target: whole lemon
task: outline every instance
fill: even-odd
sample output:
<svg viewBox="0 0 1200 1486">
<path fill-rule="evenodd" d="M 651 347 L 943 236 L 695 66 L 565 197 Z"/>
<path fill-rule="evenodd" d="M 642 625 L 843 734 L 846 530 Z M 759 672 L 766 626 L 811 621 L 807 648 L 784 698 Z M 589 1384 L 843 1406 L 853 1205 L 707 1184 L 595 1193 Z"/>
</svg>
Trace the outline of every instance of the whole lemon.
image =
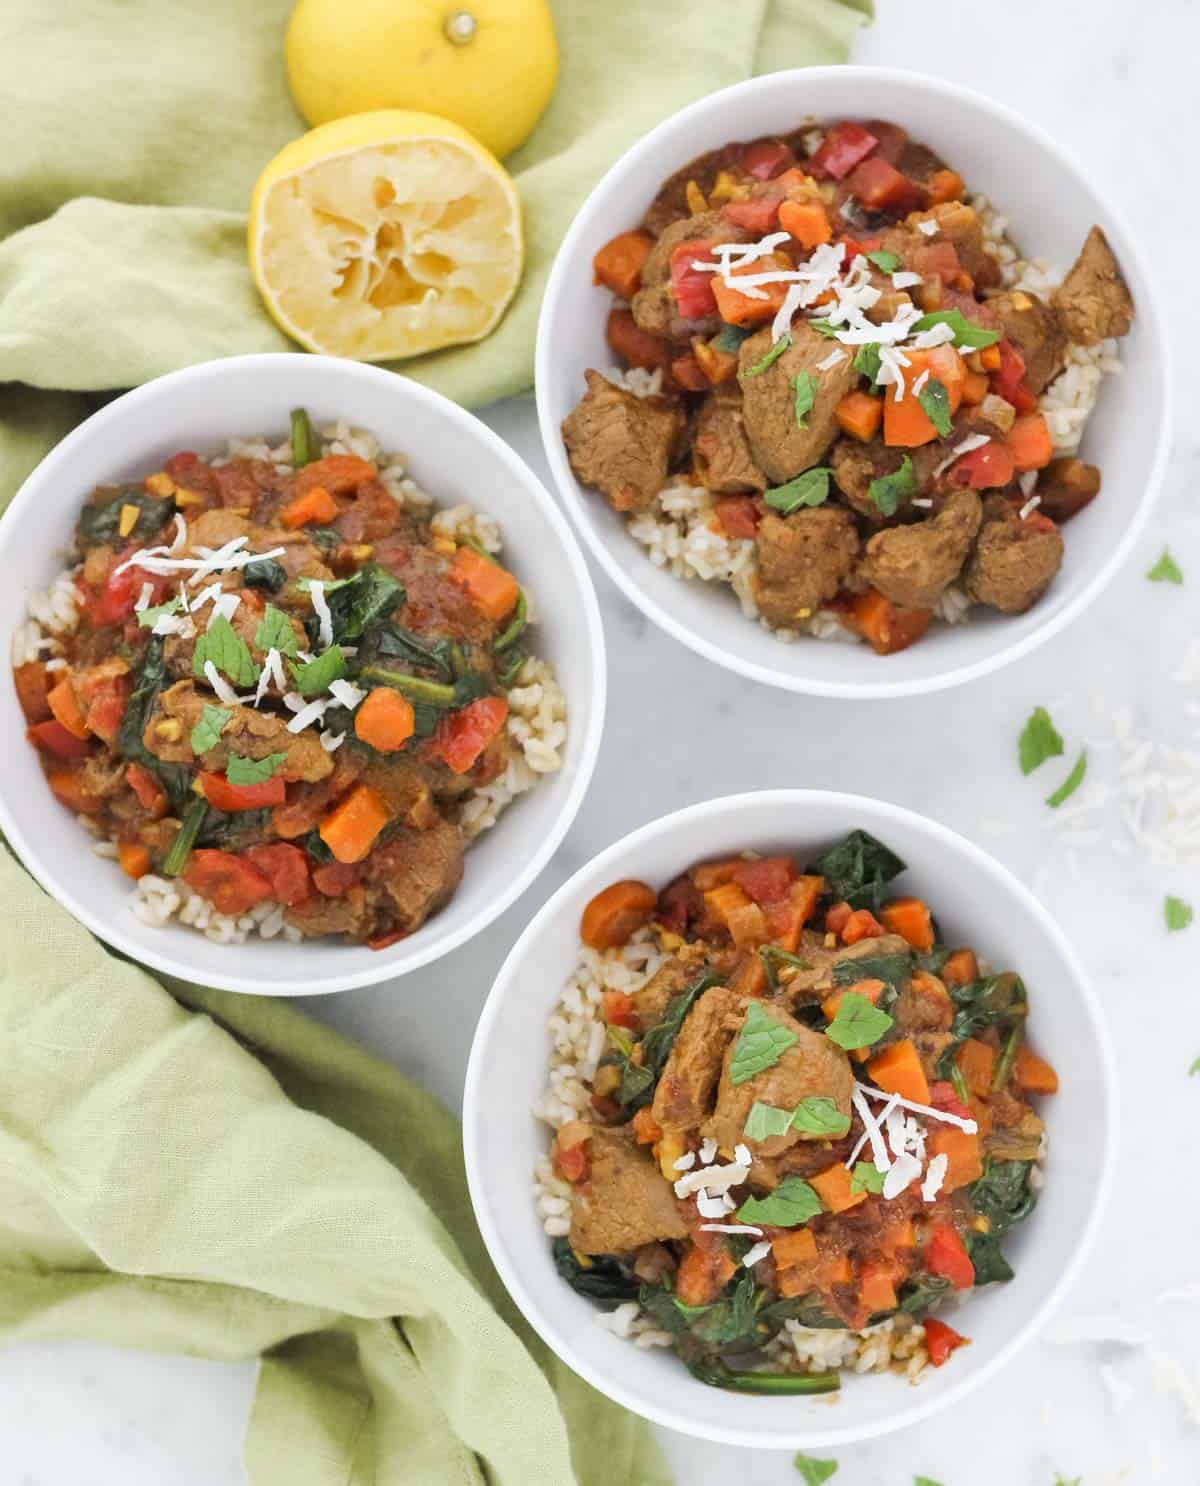
<svg viewBox="0 0 1200 1486">
<path fill-rule="evenodd" d="M 527 140 L 553 93 L 558 71 L 558 51 L 550 10 L 544 0 L 299 0 L 289 22 L 285 47 L 290 89 L 301 114 L 313 126 L 360 112 L 400 108 L 432 112 L 459 123 L 501 159 Z"/>
</svg>

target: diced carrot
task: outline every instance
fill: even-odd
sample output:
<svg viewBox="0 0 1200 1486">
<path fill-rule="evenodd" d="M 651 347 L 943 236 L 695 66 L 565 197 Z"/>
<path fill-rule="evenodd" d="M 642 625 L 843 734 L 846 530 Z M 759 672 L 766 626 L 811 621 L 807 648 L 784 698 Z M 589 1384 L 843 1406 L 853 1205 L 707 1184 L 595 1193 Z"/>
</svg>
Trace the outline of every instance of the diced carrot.
<svg viewBox="0 0 1200 1486">
<path fill-rule="evenodd" d="M 671 354 L 671 344 L 666 338 L 639 327 L 628 307 L 617 305 L 609 313 L 606 323 L 606 341 L 612 350 L 632 366 L 652 371 L 666 366 Z"/>
<path fill-rule="evenodd" d="M 145 846 L 140 843 L 122 840 L 118 845 L 118 861 L 121 868 L 130 878 L 137 880 L 149 872 L 151 864 L 150 854 Z"/>
<path fill-rule="evenodd" d="M 644 1106 L 635 1113 L 632 1122 L 632 1126 L 636 1142 L 643 1145 L 652 1145 L 663 1137 L 663 1129 L 654 1115 L 650 1106 Z"/>
<path fill-rule="evenodd" d="M 976 1096 L 984 1096 L 989 1092 L 996 1059 L 995 1048 L 973 1037 L 965 1040 L 955 1055 L 955 1062 L 969 1091 Z"/>
<path fill-rule="evenodd" d="M 767 905 L 765 909 L 768 931 L 772 941 L 793 954 L 798 949 L 802 931 L 814 912 L 824 889 L 824 878 L 817 876 L 802 876 L 791 884 L 788 898 L 782 902 Z"/>
<path fill-rule="evenodd" d="M 731 380 L 736 373 L 738 365 L 737 355 L 717 348 L 712 341 L 707 341 L 700 337 L 693 337 L 691 344 L 693 354 L 700 365 L 709 383 L 715 386 Z"/>
<path fill-rule="evenodd" d="M 19 703 L 28 723 L 35 724 L 45 721 L 52 715 L 47 700 L 47 683 L 48 673 L 44 662 L 32 661 L 14 667 L 13 675 Z"/>
<path fill-rule="evenodd" d="M 763 942 L 767 938 L 766 921 L 762 908 L 751 900 L 744 890 L 734 881 L 722 885 L 704 894 L 705 904 L 711 914 L 727 928 L 735 944 L 740 947 L 750 944 Z"/>
<path fill-rule="evenodd" d="M 809 1182 L 827 1209 L 834 1213 L 839 1213 L 855 1206 L 866 1199 L 867 1192 L 851 1192 L 851 1173 L 840 1161 L 809 1178 Z"/>
<path fill-rule="evenodd" d="M 963 383 L 963 402 L 972 406 L 979 405 L 987 395 L 989 390 L 989 379 L 984 373 L 968 372 Z"/>
<path fill-rule="evenodd" d="M 894 604 L 876 589 L 868 589 L 852 599 L 849 612 L 850 625 L 864 638 L 878 655 L 893 654 L 908 648 L 925 634 L 933 616 L 933 610 L 902 607 Z"/>
<path fill-rule="evenodd" d="M 656 905 L 656 894 L 648 884 L 636 880 L 621 880 L 607 887 L 592 898 L 586 906 L 581 917 L 580 934 L 584 943 L 593 949 L 604 950 L 619 947 L 627 943 L 636 931 L 649 922 Z"/>
<path fill-rule="evenodd" d="M 78 739 L 86 739 L 89 735 L 84 714 L 82 710 L 71 679 L 68 675 L 47 692 L 47 702 L 54 717 L 68 732 Z"/>
<path fill-rule="evenodd" d="M 774 1259 L 777 1269 L 789 1269 L 815 1262 L 819 1256 L 815 1238 L 811 1230 L 805 1226 L 780 1233 L 771 1239 L 771 1245 Z"/>
<path fill-rule="evenodd" d="M 942 345 L 927 351 L 913 351 L 908 353 L 910 364 L 905 373 L 906 390 L 899 402 L 892 395 L 884 399 L 883 416 L 884 442 L 893 447 L 919 447 L 937 438 L 937 431 L 912 389 L 926 371 L 946 388 L 949 414 L 953 415 L 961 405 L 967 370 L 960 354 L 952 346 Z"/>
<path fill-rule="evenodd" d="M 76 814 L 98 814 L 103 802 L 85 792 L 79 773 L 69 770 L 50 772 L 47 777 L 52 793 L 59 802 Z"/>
<path fill-rule="evenodd" d="M 867 1068 L 872 1079 L 884 1092 L 897 1094 L 906 1099 L 928 1105 L 929 1101 L 929 1085 L 916 1048 L 912 1041 L 906 1038 L 887 1046 L 869 1060 Z"/>
<path fill-rule="evenodd" d="M 945 168 L 935 171 L 926 184 L 931 205 L 946 203 L 961 199 L 965 188 L 961 176 L 952 169 Z"/>
<path fill-rule="evenodd" d="M 688 875 L 699 892 L 705 893 L 722 884 L 733 881 L 739 868 L 744 864 L 744 858 L 734 857 L 700 863 L 689 869 Z"/>
<path fill-rule="evenodd" d="M 871 1260 L 862 1265 L 859 1274 L 859 1297 L 861 1303 L 870 1314 L 894 1310 L 898 1304 L 891 1265 L 886 1262 Z"/>
<path fill-rule="evenodd" d="M 716 498 L 715 513 L 718 524 L 726 535 L 736 540 L 756 539 L 761 512 L 752 497 L 743 495 L 727 495 Z"/>
<path fill-rule="evenodd" d="M 489 618 L 498 623 L 512 611 L 518 600 L 520 589 L 515 577 L 492 560 L 482 556 L 471 547 L 458 547 L 449 571 L 450 579 L 465 589 L 473 604 Z"/>
<path fill-rule="evenodd" d="M 882 909 L 882 922 L 889 931 L 904 938 L 911 947 L 920 952 L 927 952 L 933 947 L 934 939 L 931 914 L 927 903 L 915 897 L 901 897 L 890 901 Z"/>
<path fill-rule="evenodd" d="M 289 529 L 296 529 L 309 524 L 327 525 L 338 516 L 338 508 L 333 497 L 328 490 L 321 486 L 314 486 L 294 497 L 281 509 L 279 518 L 283 526 Z"/>
<path fill-rule="evenodd" d="M 1017 1052 L 1014 1067 L 1015 1082 L 1023 1091 L 1049 1095 L 1057 1092 L 1059 1085 L 1058 1075 L 1052 1065 L 1038 1055 L 1027 1044 L 1022 1043 Z"/>
<path fill-rule="evenodd" d="M 949 994 L 943 981 L 929 972 L 922 970 L 914 970 L 911 979 L 911 989 L 917 994 L 935 1001 L 941 1007 L 948 1008 L 951 1004 Z"/>
<path fill-rule="evenodd" d="M 836 419 L 843 432 L 863 442 L 870 441 L 878 432 L 883 416 L 882 399 L 861 390 L 852 390 L 840 400 L 835 410 Z"/>
<path fill-rule="evenodd" d="M 930 1130 L 928 1137 L 928 1148 L 930 1157 L 941 1154 L 946 1155 L 948 1162 L 942 1190 L 950 1193 L 979 1179 L 983 1170 L 977 1133 L 969 1133 L 953 1126 L 940 1124 Z"/>
<path fill-rule="evenodd" d="M 339 863 L 348 864 L 360 861 L 368 855 L 378 835 L 391 817 L 384 798 L 368 785 L 359 784 L 321 821 L 318 833 Z"/>
<path fill-rule="evenodd" d="M 1020 473 L 1044 468 L 1054 456 L 1054 445 L 1045 419 L 1040 413 L 1032 413 L 1016 418 L 1007 436 L 1006 443 L 1012 456 L 1015 469 Z"/>
<path fill-rule="evenodd" d="M 764 996 L 768 988 L 766 969 L 761 956 L 755 952 L 748 952 L 742 957 L 730 976 L 728 983 L 730 989 L 740 995 L 752 996 L 758 998 Z"/>
<path fill-rule="evenodd" d="M 325 456 L 306 465 L 296 475 L 295 488 L 301 495 L 318 486 L 334 496 L 350 494 L 359 486 L 376 478 L 377 465 L 358 456 L 337 454 Z"/>
<path fill-rule="evenodd" d="M 26 738 L 41 750 L 62 761 L 73 761 L 87 756 L 90 750 L 87 741 L 78 738 L 69 732 L 53 717 L 27 728 Z"/>
<path fill-rule="evenodd" d="M 411 703 L 392 687 L 383 686 L 374 688 L 358 708 L 354 717 L 354 731 L 358 738 L 379 752 L 389 753 L 400 750 L 413 735 L 415 727 L 415 714 Z"/>
<path fill-rule="evenodd" d="M 915 1225 L 910 1218 L 889 1225 L 880 1236 L 880 1246 L 890 1254 L 901 1250 L 916 1247 L 916 1234 Z"/>
<path fill-rule="evenodd" d="M 630 300 L 641 286 L 642 270 L 655 240 L 645 231 L 635 230 L 620 233 L 601 248 L 593 258 L 594 282 L 602 284 L 623 299 Z"/>
<path fill-rule="evenodd" d="M 636 1009 L 633 998 L 626 992 L 616 989 L 603 990 L 601 999 L 603 1020 L 606 1024 L 632 1029 L 638 1025 Z"/>
<path fill-rule="evenodd" d="M 860 909 L 852 912 L 845 922 L 841 931 L 841 936 L 844 944 L 853 945 L 863 939 L 881 937 L 885 932 L 884 926 L 867 909 Z"/>
<path fill-rule="evenodd" d="M 948 956 L 942 968 L 941 977 L 948 985 L 966 985 L 978 978 L 979 971 L 977 959 L 973 951 L 968 948 L 962 948 L 954 951 Z"/>
<path fill-rule="evenodd" d="M 827 910 L 825 918 L 825 926 L 827 931 L 836 935 L 840 935 L 853 910 L 848 903 L 843 900 L 834 904 Z"/>
<path fill-rule="evenodd" d="M 823 1260 L 821 1268 L 821 1288 L 828 1289 L 838 1286 L 850 1285 L 854 1277 L 853 1265 L 848 1255 L 833 1255 Z M 858 1194 L 863 1197 L 867 1194 Z"/>
<path fill-rule="evenodd" d="M 723 277 L 712 275 L 712 290 L 719 314 L 728 323 L 739 326 L 752 326 L 772 320 L 781 307 L 789 285 L 785 283 L 768 284 L 760 286 L 767 296 L 762 299 L 754 298 L 725 283 Z M 773 253 L 731 273 L 730 277 L 735 278 L 741 273 L 762 273 L 774 269 L 793 271 L 791 260 L 778 253 Z"/>
<path fill-rule="evenodd" d="M 675 1278 L 675 1294 L 683 1305 L 694 1306 L 711 1305 L 736 1271 L 738 1265 L 723 1242 L 718 1246 L 702 1245 L 700 1240 L 710 1237 L 705 1234 L 699 1234 L 681 1260 Z"/>
<path fill-rule="evenodd" d="M 797 201 L 788 199 L 779 206 L 779 226 L 804 248 L 810 251 L 832 239 L 832 231 L 828 215 L 821 200 Z"/>
<path fill-rule="evenodd" d="M 677 385 L 687 391 L 700 392 L 708 390 L 710 383 L 697 357 L 690 352 L 674 359 L 670 363 L 671 378 Z"/>
<path fill-rule="evenodd" d="M 992 371 L 1000 369 L 1003 357 L 998 345 L 993 345 L 981 349 L 979 353 L 981 363 L 985 371 Z"/>
<path fill-rule="evenodd" d="M 831 993 L 821 1003 L 822 1011 L 828 1021 L 834 1021 L 843 997 L 848 991 L 861 996 L 876 1005 L 880 997 L 886 988 L 883 981 L 876 979 L 865 979 Z"/>
</svg>

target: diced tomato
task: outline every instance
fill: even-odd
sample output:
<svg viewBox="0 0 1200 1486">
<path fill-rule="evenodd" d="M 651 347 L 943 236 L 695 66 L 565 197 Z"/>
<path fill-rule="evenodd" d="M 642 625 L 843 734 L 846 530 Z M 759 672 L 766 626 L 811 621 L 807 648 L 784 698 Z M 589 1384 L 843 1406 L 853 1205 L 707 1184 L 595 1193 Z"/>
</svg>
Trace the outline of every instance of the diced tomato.
<svg viewBox="0 0 1200 1486">
<path fill-rule="evenodd" d="M 990 378 L 992 390 L 1015 408 L 1019 414 L 1029 413 L 1037 407 L 1037 400 L 1024 380 L 1026 369 L 1024 359 L 1008 338 L 1003 338 L 997 343 L 1001 361 L 1000 367 L 992 373 Z"/>
<path fill-rule="evenodd" d="M 228 812 L 256 809 L 282 804 L 286 795 L 286 787 L 283 778 L 277 774 L 268 779 L 253 784 L 241 785 L 231 784 L 224 774 L 202 770 L 199 776 L 200 786 L 208 803 L 218 810 Z"/>
<path fill-rule="evenodd" d="M 627 1029 L 635 1029 L 639 1026 L 633 998 L 625 992 L 618 990 L 605 990 L 602 995 L 602 1012 L 604 1021 L 608 1024 L 623 1027 Z"/>
<path fill-rule="evenodd" d="M 779 139 L 760 139 L 743 148 L 741 164 L 744 171 L 758 180 L 768 180 L 794 165 L 797 159 L 791 148 Z"/>
<path fill-rule="evenodd" d="M 908 209 L 920 205 L 923 195 L 922 189 L 881 157 L 862 160 L 845 180 L 845 188 L 869 211 L 882 211 L 890 209 Z"/>
<path fill-rule="evenodd" d="M 433 750 L 454 773 L 463 774 L 470 770 L 480 755 L 505 724 L 508 714 L 508 703 L 504 697 L 488 696 L 476 700 L 466 707 L 441 716 L 433 738 Z"/>
<path fill-rule="evenodd" d="M 80 689 L 87 703 L 86 724 L 89 731 L 112 744 L 115 740 L 124 716 L 132 683 L 127 676 L 110 676 L 97 683 L 89 685 L 85 680 Z"/>
<path fill-rule="evenodd" d="M 140 804 L 155 818 L 160 818 L 165 815 L 168 803 L 167 794 L 151 771 L 140 763 L 134 762 L 126 766 L 124 778 L 137 797 Z"/>
<path fill-rule="evenodd" d="M 957 1096 L 953 1084 L 947 1081 L 936 1081 L 930 1085 L 930 1104 L 932 1108 L 966 1119 L 972 1118 L 972 1111 Z"/>
<path fill-rule="evenodd" d="M 842 235 L 836 241 L 844 247 L 843 267 L 849 267 L 855 257 L 864 256 L 870 250 L 866 244 L 846 235 Z"/>
<path fill-rule="evenodd" d="M 655 919 L 669 932 L 682 935 L 687 931 L 689 913 L 698 898 L 695 888 L 687 875 L 683 874 L 673 880 L 660 892 L 655 912 Z"/>
<path fill-rule="evenodd" d="M 278 901 L 290 906 L 303 901 L 311 894 L 311 882 L 307 854 L 299 848 L 282 842 L 254 845 L 245 851 L 244 857 L 266 877 L 271 886 L 273 897 Z"/>
<path fill-rule="evenodd" d="M 164 470 L 176 485 L 190 486 L 202 468 L 206 472 L 208 467 L 197 453 L 185 450 L 177 453 L 169 458 L 164 465 Z"/>
<path fill-rule="evenodd" d="M 733 223 L 759 236 L 766 234 L 774 225 L 778 216 L 780 200 L 769 195 L 738 201 L 729 201 L 722 209 L 722 214 Z"/>
<path fill-rule="evenodd" d="M 753 498 L 748 496 L 722 496 L 715 501 L 715 513 L 718 521 L 725 534 L 735 539 L 752 539 L 756 537 L 761 514 Z"/>
<path fill-rule="evenodd" d="M 204 897 L 222 914 L 236 916 L 246 912 L 255 905 L 272 897 L 271 885 L 267 878 L 249 862 L 233 853 L 216 849 L 200 849 L 193 852 L 182 875 L 185 882 Z"/>
<path fill-rule="evenodd" d="M 925 1342 L 931 1364 L 936 1367 L 942 1366 L 954 1350 L 969 1343 L 968 1339 L 942 1321 L 929 1317 L 922 1322 L 925 1333 Z"/>
<path fill-rule="evenodd" d="M 890 163 L 898 166 L 908 143 L 909 135 L 903 127 L 887 121 L 875 119 L 868 119 L 865 124 L 867 131 L 876 137 L 877 143 L 874 154 Z"/>
<path fill-rule="evenodd" d="M 149 573 L 136 566 L 117 571 L 118 563 L 98 592 L 93 591 L 87 606 L 88 618 L 95 627 L 120 624 L 132 617 L 143 588 L 147 584 L 151 585 L 150 606 L 160 603 L 169 583 L 167 578 Z"/>
<path fill-rule="evenodd" d="M 606 325 L 606 340 L 611 349 L 632 366 L 651 371 L 665 366 L 671 354 L 671 344 L 663 337 L 642 329 L 636 322 L 631 311 L 627 307 L 617 306 L 610 311 Z"/>
<path fill-rule="evenodd" d="M 857 909 L 848 915 L 842 925 L 841 936 L 845 944 L 852 945 L 864 939 L 883 937 L 886 930 L 868 909 Z"/>
<path fill-rule="evenodd" d="M 27 738 L 38 748 L 56 758 L 65 761 L 81 759 L 89 753 L 89 744 L 87 740 L 75 737 L 55 718 L 34 725 L 27 729 Z"/>
<path fill-rule="evenodd" d="M 840 935 L 850 918 L 853 911 L 849 903 L 843 900 L 831 905 L 825 916 L 825 927 L 827 932 Z"/>
<path fill-rule="evenodd" d="M 811 174 L 820 178 L 829 177 L 839 180 L 843 179 L 875 150 L 879 141 L 876 135 L 854 121 L 843 121 L 830 128 L 817 151 L 808 159 L 807 166 Z"/>
<path fill-rule="evenodd" d="M 913 249 L 909 256 L 911 269 L 925 277 L 936 275 L 947 281 L 953 281 L 962 270 L 954 243 L 946 240 L 923 244 Z"/>
<path fill-rule="evenodd" d="M 1003 487 L 1013 479 L 1015 471 L 1012 455 L 1004 445 L 993 441 L 969 451 L 958 458 L 948 473 L 947 478 L 950 484 L 958 488 L 989 489 Z"/>
<path fill-rule="evenodd" d="M 689 391 L 707 391 L 711 385 L 698 360 L 693 354 L 689 353 L 672 360 L 670 367 L 672 379 L 682 388 Z"/>
<path fill-rule="evenodd" d="M 792 884 L 797 875 L 795 864 L 792 858 L 782 856 L 738 863 L 732 878 L 751 899 L 762 906 L 784 900 L 789 896 Z"/>
<path fill-rule="evenodd" d="M 943 1223 L 933 1229 L 925 1249 L 925 1266 L 931 1273 L 948 1279 L 953 1287 L 960 1290 L 969 1288 L 974 1284 L 975 1274 L 972 1262 L 961 1237 L 952 1225 Z"/>
<path fill-rule="evenodd" d="M 713 286 L 715 274 L 693 268 L 692 263 L 710 261 L 711 242 L 704 240 L 693 240 L 679 244 L 672 252 L 670 260 L 670 275 L 671 289 L 681 317 L 688 319 L 701 319 L 715 314 L 717 309 Z"/>
<path fill-rule="evenodd" d="M 51 710 L 47 701 L 48 687 L 48 675 L 45 664 L 38 660 L 13 667 L 13 676 L 19 702 L 26 720 L 30 724 L 39 723 L 51 717 Z"/>
<path fill-rule="evenodd" d="M 313 868 L 311 873 L 313 884 L 321 895 L 327 897 L 340 897 L 361 880 L 363 873 L 361 862 L 346 864 L 334 862 L 319 865 Z"/>
</svg>

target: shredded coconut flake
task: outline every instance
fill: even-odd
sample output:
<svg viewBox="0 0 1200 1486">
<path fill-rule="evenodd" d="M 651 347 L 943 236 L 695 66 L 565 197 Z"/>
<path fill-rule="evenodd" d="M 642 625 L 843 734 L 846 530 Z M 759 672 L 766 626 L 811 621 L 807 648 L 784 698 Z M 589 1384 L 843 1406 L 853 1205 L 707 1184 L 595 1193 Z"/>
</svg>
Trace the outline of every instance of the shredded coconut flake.
<svg viewBox="0 0 1200 1486">
<path fill-rule="evenodd" d="M 205 676 L 214 692 L 220 700 L 228 705 L 240 705 L 241 699 L 234 689 L 218 671 L 213 661 L 206 660 L 203 667 Z"/>
<path fill-rule="evenodd" d="M 319 635 L 321 650 L 327 650 L 333 643 L 332 615 L 325 597 L 325 583 L 315 580 L 308 584 L 308 591 L 319 622 Z"/>
</svg>

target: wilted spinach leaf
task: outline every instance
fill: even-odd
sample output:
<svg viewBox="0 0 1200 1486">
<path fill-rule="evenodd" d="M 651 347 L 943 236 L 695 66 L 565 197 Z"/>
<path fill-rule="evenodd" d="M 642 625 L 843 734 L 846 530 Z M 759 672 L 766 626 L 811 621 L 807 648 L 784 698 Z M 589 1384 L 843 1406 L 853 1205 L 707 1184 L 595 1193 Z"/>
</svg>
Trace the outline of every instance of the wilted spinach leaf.
<svg viewBox="0 0 1200 1486">
<path fill-rule="evenodd" d="M 1027 995 L 1021 978 L 1009 971 L 999 974 L 980 977 L 964 986 L 950 987 L 950 997 L 957 1010 L 950 1028 L 955 1041 L 961 1041 L 990 1026 L 1009 1027 L 1026 1013 Z"/>
<path fill-rule="evenodd" d="M 324 594 L 330 611 L 334 643 L 350 643 L 358 639 L 372 626 L 388 618 L 404 599 L 406 590 L 396 577 L 378 564 L 368 563 L 350 579 L 337 585 L 329 584 Z M 305 623 L 313 646 L 319 643 L 320 617 L 314 612 Z"/>
<path fill-rule="evenodd" d="M 242 572 L 243 582 L 249 587 L 263 589 L 272 592 L 277 592 L 287 580 L 287 572 L 277 560 L 269 558 L 259 558 L 246 565 Z"/>
<path fill-rule="evenodd" d="M 967 1247 L 975 1272 L 975 1285 L 982 1285 L 994 1282 L 1007 1282 L 1013 1278 L 1014 1271 L 1001 1251 L 998 1238 L 991 1234 L 972 1234 L 967 1237 Z"/>
<path fill-rule="evenodd" d="M 846 1329 L 845 1322 L 824 1308 L 819 1293 L 814 1291 L 803 1296 L 778 1299 L 764 1306 L 759 1312 L 759 1321 L 772 1335 L 780 1329 L 786 1320 L 795 1319 L 806 1327 L 825 1329 Z"/>
<path fill-rule="evenodd" d="M 670 1001 L 662 1018 L 641 1040 L 642 1060 L 640 1066 L 626 1059 L 618 1100 L 627 1109 L 633 1112 L 649 1103 L 662 1071 L 684 1021 L 698 998 L 707 990 L 721 982 L 721 978 L 713 972 L 705 971 L 686 989 Z"/>
<path fill-rule="evenodd" d="M 217 847 L 228 850 L 241 850 L 264 839 L 270 832 L 271 809 L 262 809 L 224 813 L 210 807 L 196 843 L 203 847 Z"/>
<path fill-rule="evenodd" d="M 884 1009 L 910 982 L 912 971 L 912 955 L 908 953 L 854 957 L 839 960 L 833 967 L 833 981 L 835 986 L 844 987 L 869 979 L 881 980 L 891 990 L 892 996 L 886 1003 L 881 1000 L 880 1004 Z"/>
<path fill-rule="evenodd" d="M 1029 1161 L 996 1161 L 988 1160 L 982 1176 L 970 1188 L 970 1199 L 975 1210 L 990 1221 L 989 1236 L 999 1237 L 1030 1215 L 1036 1205 L 1038 1194 L 1031 1189 L 1030 1178 L 1033 1163 Z"/>
<path fill-rule="evenodd" d="M 868 832 L 856 829 L 819 859 L 811 870 L 825 878 L 828 891 L 834 899 L 848 901 L 853 908 L 865 907 L 876 911 L 881 906 L 884 887 L 905 869 L 904 861 Z"/>
<path fill-rule="evenodd" d="M 616 1304 L 639 1298 L 639 1281 L 625 1264 L 613 1256 L 593 1256 L 585 1267 L 565 1236 L 554 1240 L 552 1253 L 558 1274 L 578 1293 L 594 1301 Z"/>
<path fill-rule="evenodd" d="M 164 651 L 165 636 L 152 636 L 135 673 L 134 688 L 130 696 L 117 736 L 117 751 L 126 759 L 138 762 L 153 772 L 165 789 L 173 808 L 178 809 L 190 794 L 191 772 L 185 765 L 164 762 L 143 745 L 143 732 L 153 710 L 155 701 L 167 678 Z"/>
<path fill-rule="evenodd" d="M 944 1276 L 922 1273 L 913 1277 L 902 1286 L 899 1293 L 899 1309 L 908 1314 L 919 1317 L 923 1315 L 939 1301 L 950 1290 L 950 1283 Z"/>
<path fill-rule="evenodd" d="M 173 500 L 154 496 L 140 487 L 121 488 L 112 499 L 103 503 L 85 505 L 79 517 L 78 531 L 81 538 L 88 543 L 120 542 L 134 538 L 143 539 L 160 531 L 175 514 L 176 508 Z M 131 531 L 122 537 L 120 529 L 122 509 L 126 506 L 137 507 L 138 518 Z"/>
</svg>

